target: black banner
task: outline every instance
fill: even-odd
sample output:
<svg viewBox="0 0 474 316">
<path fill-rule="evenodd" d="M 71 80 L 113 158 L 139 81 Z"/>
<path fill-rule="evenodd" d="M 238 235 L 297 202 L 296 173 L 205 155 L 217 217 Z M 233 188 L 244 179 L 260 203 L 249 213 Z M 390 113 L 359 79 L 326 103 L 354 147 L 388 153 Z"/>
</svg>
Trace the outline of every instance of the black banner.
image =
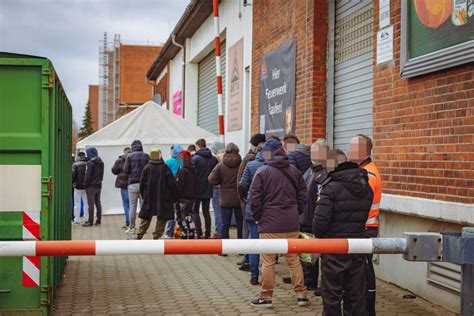
<svg viewBox="0 0 474 316">
<path fill-rule="evenodd" d="M 259 98 L 260 120 L 260 132 L 264 134 L 282 136 L 295 130 L 295 118 L 296 114 L 295 103 L 295 83 L 296 43 L 294 38 L 278 48 L 263 56 L 260 68 L 260 91 Z"/>
</svg>

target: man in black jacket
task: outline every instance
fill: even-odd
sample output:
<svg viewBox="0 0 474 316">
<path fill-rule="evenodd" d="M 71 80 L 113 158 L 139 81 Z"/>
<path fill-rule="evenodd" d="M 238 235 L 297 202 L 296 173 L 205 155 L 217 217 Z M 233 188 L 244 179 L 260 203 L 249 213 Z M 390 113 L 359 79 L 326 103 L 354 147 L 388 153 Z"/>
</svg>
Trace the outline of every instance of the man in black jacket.
<svg viewBox="0 0 474 316">
<path fill-rule="evenodd" d="M 208 181 L 209 175 L 216 165 L 217 165 L 218 161 L 212 154 L 210 150 L 206 146 L 206 142 L 204 139 L 200 139 L 195 142 L 198 150 L 192 160 L 192 162 L 196 169 L 197 177 L 196 195 L 193 211 L 193 215 L 196 228 L 196 233 L 198 238 L 201 238 L 203 234 L 200 216 L 199 213 L 201 203 L 205 222 L 205 230 L 204 237 L 209 239 L 211 232 L 211 219 L 209 211 L 210 203 L 213 193 L 213 186 Z"/>
<path fill-rule="evenodd" d="M 84 185 L 88 201 L 88 210 L 89 220 L 82 226 L 92 226 L 94 222 L 94 205 L 97 212 L 97 217 L 95 225 L 101 225 L 101 219 L 102 211 L 100 195 L 101 195 L 101 189 L 104 172 L 104 164 L 99 156 L 97 151 L 95 147 L 90 147 L 86 149 L 87 156 L 89 160 L 86 165 L 86 171 L 84 181 Z"/>
<path fill-rule="evenodd" d="M 78 160 L 73 164 L 72 173 L 72 179 L 74 191 L 74 214 L 73 225 L 80 225 L 81 200 L 83 204 L 84 214 L 84 219 L 85 217 L 87 222 L 88 218 L 88 210 L 87 197 L 84 185 L 84 181 L 86 170 L 87 158 L 84 152 L 78 152 Z"/>
<path fill-rule="evenodd" d="M 330 181 L 324 183 L 316 207 L 313 225 L 313 230 L 316 237 L 321 238 L 365 238 L 365 225 L 372 202 L 373 194 L 368 181 L 367 171 L 359 167 L 356 163 L 348 162 L 344 152 L 332 149 L 329 153 L 329 158 L 328 169 L 331 170 L 331 166 L 336 166 L 335 170 L 329 173 Z M 341 315 L 341 301 L 343 301 L 344 315 L 365 315 L 365 255 L 352 254 L 352 255 L 323 254 L 321 266 L 322 274 L 322 283 L 323 315 Z"/>
<path fill-rule="evenodd" d="M 124 172 L 124 168 L 125 162 L 127 156 L 131 151 L 131 147 L 127 147 L 123 149 L 123 153 L 115 162 L 111 170 L 114 175 L 116 175 L 115 187 L 120 189 L 121 196 L 125 219 L 125 224 L 122 228 L 128 228 L 130 223 L 129 218 L 129 212 L 130 206 L 128 194 L 128 175 Z"/>
<path fill-rule="evenodd" d="M 130 234 L 135 234 L 135 228 L 138 202 L 140 202 L 140 207 L 142 204 L 142 198 L 140 194 L 140 187 L 139 185 L 142 172 L 149 160 L 149 155 L 143 152 L 142 144 L 140 140 L 134 140 L 131 144 L 132 152 L 127 155 L 124 166 L 124 173 L 128 175 L 128 191 L 130 207 L 130 211 L 129 228 L 124 232 Z"/>
<path fill-rule="evenodd" d="M 136 239 L 142 239 L 150 225 L 153 216 L 158 217 L 153 235 L 153 239 L 158 239 L 164 232 L 167 221 L 174 218 L 174 214 L 173 203 L 175 203 L 178 195 L 178 190 L 175 178 L 169 168 L 162 159 L 161 151 L 157 148 L 150 150 L 150 158 L 143 170 L 139 184 L 139 187 L 143 200 L 139 214 L 141 220 Z"/>
</svg>

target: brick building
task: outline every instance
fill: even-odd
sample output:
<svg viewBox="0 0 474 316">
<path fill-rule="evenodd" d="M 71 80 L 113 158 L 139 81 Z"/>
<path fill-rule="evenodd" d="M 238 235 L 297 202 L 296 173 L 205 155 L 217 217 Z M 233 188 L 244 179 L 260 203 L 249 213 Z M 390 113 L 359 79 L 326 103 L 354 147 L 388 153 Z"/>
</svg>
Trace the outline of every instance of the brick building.
<svg viewBox="0 0 474 316">
<path fill-rule="evenodd" d="M 88 104 L 89 105 L 92 117 L 93 124 L 93 128 L 94 132 L 98 130 L 99 116 L 99 110 L 98 105 L 99 101 L 98 94 L 98 85 L 89 85 L 89 89 Z"/>
<path fill-rule="evenodd" d="M 384 184 L 382 202 L 381 237 L 400 237 L 404 231 L 460 231 L 462 226 L 474 225 L 474 67 L 472 57 L 474 42 L 469 40 L 451 49 L 458 49 L 444 69 L 424 56 L 408 60 L 410 44 L 407 34 L 411 1 L 397 1 L 377 1 L 273 0 L 261 0 L 253 2 L 252 72 L 252 132 L 259 131 L 259 73 L 262 57 L 292 38 L 296 39 L 296 134 L 307 144 L 319 137 L 326 137 L 332 146 L 346 150 L 351 137 L 359 133 L 367 134 L 374 139 L 374 159 L 379 167 Z M 459 266 L 445 263 L 407 263 L 398 256 L 381 256 L 376 258 L 377 276 L 413 291 L 419 295 L 455 311 L 459 311 Z M 387 34 L 393 46 L 393 51 L 385 62 L 377 53 L 378 34 Z M 472 39 L 474 34 L 474 17 L 465 28 L 456 28 L 466 33 L 466 39 Z M 379 11 L 384 13 L 383 28 L 379 28 Z M 450 15 L 442 27 L 448 29 L 452 20 Z M 437 30 L 426 28 L 425 33 Z"/>
<path fill-rule="evenodd" d="M 146 78 L 146 73 L 151 63 L 160 52 L 161 46 L 129 44 L 121 42 L 120 35 L 116 34 L 113 42 L 109 42 L 105 32 L 104 39 L 99 44 L 99 128 L 103 127 L 124 115 L 147 101 L 151 100 L 154 95 L 154 89 L 153 84 L 148 82 Z"/>
<path fill-rule="evenodd" d="M 145 74 L 148 70 L 149 66 L 158 54 L 161 48 L 160 46 L 149 46 L 127 45 L 122 44 L 120 47 L 120 85 L 119 104 L 121 105 L 138 106 L 149 100 L 153 93 L 153 86 L 147 83 Z"/>
<path fill-rule="evenodd" d="M 325 117 L 326 109 L 326 87 L 322 83 L 326 82 L 326 47 L 328 24 L 327 5 L 325 1 L 264 1 L 253 2 L 252 74 L 252 113 L 259 114 L 259 70 L 260 61 L 263 55 L 277 48 L 283 43 L 293 38 L 296 38 L 296 132 L 304 143 L 308 143 L 319 137 L 325 137 L 326 127 Z M 259 115 L 252 115 L 252 131 L 257 132 L 259 128 Z"/>
</svg>

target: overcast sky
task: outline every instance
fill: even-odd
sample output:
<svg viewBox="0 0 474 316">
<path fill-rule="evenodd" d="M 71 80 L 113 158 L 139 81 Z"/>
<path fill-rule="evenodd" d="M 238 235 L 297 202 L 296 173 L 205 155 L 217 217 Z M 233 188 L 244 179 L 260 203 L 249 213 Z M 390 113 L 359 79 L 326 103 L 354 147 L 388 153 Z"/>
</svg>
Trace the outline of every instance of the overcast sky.
<svg viewBox="0 0 474 316">
<path fill-rule="evenodd" d="M 102 39 L 104 31 L 108 32 L 109 39 L 113 39 L 114 34 L 120 34 L 123 42 L 151 42 L 157 44 L 161 44 L 165 42 L 190 0 L 0 0 L 0 51 L 37 55 L 47 57 L 52 61 L 73 107 L 74 119 L 80 126 L 88 94 L 88 84 L 98 84 L 98 41 Z"/>
</svg>

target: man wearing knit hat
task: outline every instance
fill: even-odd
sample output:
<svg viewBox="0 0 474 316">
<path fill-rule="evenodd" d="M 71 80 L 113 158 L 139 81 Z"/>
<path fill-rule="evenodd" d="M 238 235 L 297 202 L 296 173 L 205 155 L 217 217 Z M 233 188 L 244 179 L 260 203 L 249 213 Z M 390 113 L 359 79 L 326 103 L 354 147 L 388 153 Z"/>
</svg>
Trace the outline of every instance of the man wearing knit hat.
<svg viewBox="0 0 474 316">
<path fill-rule="evenodd" d="M 307 202 L 307 189 L 302 174 L 295 168 L 289 164 L 288 157 L 280 142 L 276 140 L 269 140 L 263 148 L 264 165 L 257 170 L 252 181 L 249 192 L 252 216 L 259 228 L 260 239 L 298 239 L 300 229 L 299 216 L 303 212 Z M 275 283 L 275 266 L 276 256 L 272 254 L 262 254 L 262 286 L 259 297 L 251 302 L 251 305 L 258 307 L 271 307 Z M 302 306 L 307 305 L 306 290 L 302 268 L 298 254 L 285 254 L 284 256 L 287 262 L 294 290 L 297 296 L 297 305 Z"/>
<path fill-rule="evenodd" d="M 140 192 L 143 198 L 143 204 L 140 211 L 139 216 L 141 220 L 140 226 L 137 235 L 137 239 L 141 239 L 149 227 L 153 216 L 158 217 L 153 235 L 153 239 L 158 239 L 164 232 L 167 220 L 174 219 L 174 214 L 173 203 L 177 201 L 178 190 L 176 181 L 171 171 L 162 158 L 162 154 L 159 149 L 155 148 L 150 151 L 150 159 L 143 170 L 140 181 Z"/>
<path fill-rule="evenodd" d="M 242 178 L 243 173 L 248 162 L 255 160 L 257 151 L 257 147 L 261 144 L 265 143 L 267 137 L 263 134 L 257 133 L 251 136 L 250 143 L 250 147 L 249 151 L 243 159 L 239 167 L 237 178 L 237 185 L 238 189 L 239 197 L 241 201 L 241 209 L 244 217 L 245 213 L 247 193 L 243 188 L 239 185 Z M 240 270 L 245 271 L 249 271 L 250 269 L 249 257 L 246 256 L 236 264 L 241 265 Z M 243 238 L 247 238 L 249 234 L 248 226 L 244 220 L 243 227 Z"/>
</svg>

